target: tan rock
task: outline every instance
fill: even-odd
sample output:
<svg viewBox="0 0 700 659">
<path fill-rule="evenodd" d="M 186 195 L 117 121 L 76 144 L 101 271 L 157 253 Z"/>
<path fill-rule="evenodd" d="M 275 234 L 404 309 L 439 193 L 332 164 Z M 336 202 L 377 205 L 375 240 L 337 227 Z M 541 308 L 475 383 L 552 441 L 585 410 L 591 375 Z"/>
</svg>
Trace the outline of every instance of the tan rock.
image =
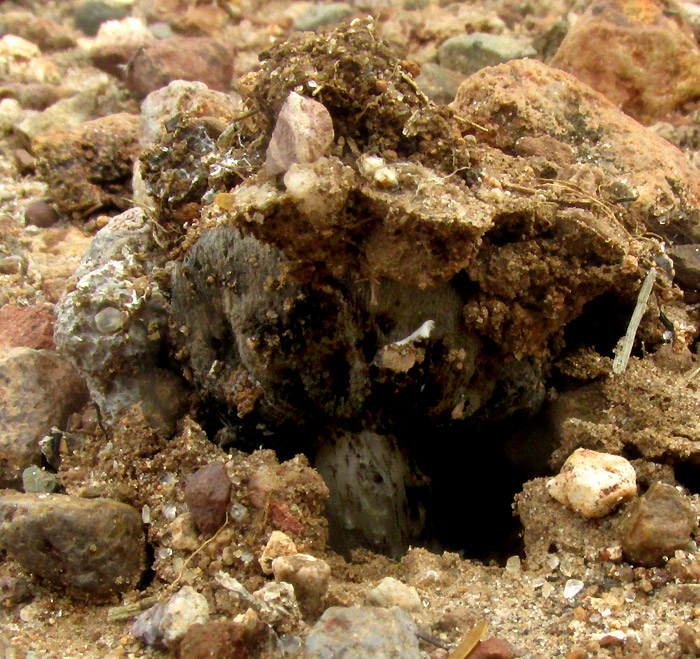
<svg viewBox="0 0 700 659">
<path fill-rule="evenodd" d="M 273 574 L 273 569 L 272 564 L 275 559 L 281 556 L 287 556 L 299 553 L 292 539 L 284 533 L 280 531 L 273 531 L 258 561 L 262 569 L 265 574 Z"/>
</svg>

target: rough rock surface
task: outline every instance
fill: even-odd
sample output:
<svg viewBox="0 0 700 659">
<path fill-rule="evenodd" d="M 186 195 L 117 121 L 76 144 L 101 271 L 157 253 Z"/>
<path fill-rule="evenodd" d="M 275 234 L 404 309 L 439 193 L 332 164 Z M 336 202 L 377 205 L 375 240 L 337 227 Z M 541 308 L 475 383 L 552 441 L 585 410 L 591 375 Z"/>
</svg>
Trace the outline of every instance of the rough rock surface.
<svg viewBox="0 0 700 659">
<path fill-rule="evenodd" d="M 86 122 L 72 129 L 57 129 L 33 139 L 33 148 L 38 158 L 37 170 L 42 178 L 48 185 L 55 204 L 64 211 L 82 217 L 103 209 L 123 209 L 128 207 L 132 166 L 137 153 L 138 129 L 138 116 L 122 113 Z"/>
<path fill-rule="evenodd" d="M 396 607 L 388 610 L 374 607 L 354 607 L 350 608 L 332 607 L 325 611 L 308 636 L 305 645 L 305 658 L 310 659 L 320 659 L 336 653 L 345 653 L 358 659 L 387 659 L 399 656 L 408 659 L 418 658 L 420 654 L 414 624 L 403 610 Z"/>
<path fill-rule="evenodd" d="M 55 427 L 63 428 L 70 414 L 82 408 L 88 398 L 83 379 L 67 362 L 52 351 L 19 347 L 6 350 L 0 354 L 0 485 L 6 487 L 16 487 L 20 485 L 23 470 L 32 464 L 40 464 L 41 456 L 39 441 Z"/>
<path fill-rule="evenodd" d="M 550 63 L 554 67 L 567 71 L 603 94 L 627 114 L 647 124 L 668 114 L 686 102 L 697 98 L 700 93 L 700 47 L 694 37 L 692 29 L 679 5 L 655 0 L 632 1 L 628 0 L 600 0 L 591 3 L 587 11 L 570 29 Z"/>
<path fill-rule="evenodd" d="M 122 503 L 107 499 L 84 499 L 62 495 L 13 494 L 0 497 L 0 533 L 2 548 L 7 551 L 27 570 L 75 593 L 99 599 L 127 591 L 136 587 L 145 568 L 145 539 L 141 517 L 135 509 Z"/>
<path fill-rule="evenodd" d="M 647 566 L 654 566 L 662 563 L 665 557 L 671 557 L 676 550 L 688 549 L 691 535 L 697 523 L 696 517 L 692 508 L 685 498 L 676 488 L 664 483 L 655 483 L 642 497 L 631 506 L 626 534 L 623 539 L 622 546 L 625 555 L 631 562 Z"/>
<path fill-rule="evenodd" d="M 217 531 L 225 521 L 228 507 L 231 484 L 223 462 L 213 462 L 199 469 L 188 478 L 185 490 L 185 497 L 188 507 L 192 514 L 193 520 L 197 528 L 205 535 L 210 535 Z"/>
</svg>

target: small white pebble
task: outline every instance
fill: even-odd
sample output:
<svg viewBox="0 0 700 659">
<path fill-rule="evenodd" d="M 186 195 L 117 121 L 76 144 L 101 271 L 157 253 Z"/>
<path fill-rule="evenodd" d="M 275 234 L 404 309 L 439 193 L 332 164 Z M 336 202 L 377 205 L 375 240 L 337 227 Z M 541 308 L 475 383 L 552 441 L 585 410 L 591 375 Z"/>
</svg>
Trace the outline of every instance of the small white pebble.
<svg viewBox="0 0 700 659">
<path fill-rule="evenodd" d="M 570 579 L 565 583 L 563 595 L 566 599 L 570 599 L 576 596 L 584 587 L 584 583 L 577 579 Z"/>
</svg>

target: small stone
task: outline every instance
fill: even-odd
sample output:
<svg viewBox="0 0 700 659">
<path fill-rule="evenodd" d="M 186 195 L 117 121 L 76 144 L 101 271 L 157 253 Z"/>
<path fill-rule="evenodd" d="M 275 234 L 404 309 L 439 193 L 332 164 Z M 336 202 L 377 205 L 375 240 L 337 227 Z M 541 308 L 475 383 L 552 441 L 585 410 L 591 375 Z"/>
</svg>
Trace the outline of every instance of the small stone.
<svg viewBox="0 0 700 659">
<path fill-rule="evenodd" d="M 563 594 L 565 599 L 571 599 L 577 595 L 584 588 L 584 584 L 581 580 L 575 579 L 568 579 L 565 584 Z"/>
<path fill-rule="evenodd" d="M 423 93 L 431 100 L 436 103 L 451 103 L 455 98 L 458 88 L 465 78 L 464 74 L 460 73 L 446 67 L 433 62 L 427 62 L 421 65 L 421 73 L 416 79 L 416 83 Z"/>
<path fill-rule="evenodd" d="M 42 459 L 39 442 L 54 427 L 63 428 L 70 415 L 82 408 L 86 401 L 88 394 L 83 380 L 69 364 L 52 351 L 18 347 L 6 350 L 0 360 L 0 487 L 16 487 L 21 484 L 22 472 L 32 464 L 40 464 Z"/>
<path fill-rule="evenodd" d="M 52 226 L 60 219 L 54 207 L 45 201 L 40 200 L 31 203 L 25 210 L 25 220 L 28 225 L 33 225 L 42 228 L 46 228 Z"/>
<path fill-rule="evenodd" d="M 291 583 L 294 588 L 296 598 L 305 615 L 312 615 L 320 609 L 323 598 L 327 592 L 330 576 L 330 566 L 325 561 L 306 554 L 298 554 L 290 556 L 282 556 L 275 559 L 272 563 L 272 567 L 276 581 Z"/>
<path fill-rule="evenodd" d="M 205 597 L 190 586 L 185 586 L 169 599 L 164 608 L 162 618 L 158 626 L 165 644 L 171 646 L 182 638 L 191 626 L 198 623 L 205 623 L 209 616 L 209 606 Z"/>
<path fill-rule="evenodd" d="M 35 465 L 32 465 L 24 470 L 22 474 L 23 488 L 25 493 L 43 493 L 47 494 L 56 491 L 58 484 L 55 474 L 49 473 Z"/>
<path fill-rule="evenodd" d="M 36 160 L 29 152 L 21 148 L 17 148 L 13 153 L 16 168 L 19 174 L 24 175 L 32 174 L 35 170 Z M 25 218 L 26 220 L 26 213 Z"/>
<path fill-rule="evenodd" d="M 440 65 L 468 76 L 484 67 L 496 65 L 511 60 L 534 56 L 536 52 L 529 42 L 511 37 L 478 32 L 458 35 L 446 40 L 440 47 L 438 53 Z"/>
<path fill-rule="evenodd" d="M 505 571 L 514 576 L 520 576 L 522 568 L 520 556 L 511 556 L 506 560 Z"/>
<path fill-rule="evenodd" d="M 121 329 L 124 324 L 124 318 L 122 312 L 113 307 L 105 307 L 95 315 L 95 326 L 99 333 L 107 335 L 113 334 Z"/>
<path fill-rule="evenodd" d="M 23 270 L 24 260 L 20 255 L 12 255 L 0 258 L 0 274 L 18 274 Z"/>
<path fill-rule="evenodd" d="M 294 29 L 301 31 L 315 31 L 322 27 L 327 27 L 341 22 L 353 14 L 353 10 L 351 6 L 345 3 L 339 2 L 331 2 L 322 4 L 312 4 L 294 23 Z"/>
<path fill-rule="evenodd" d="M 26 578 L 10 576 L 0 577 L 0 605 L 6 608 L 13 607 L 32 598 L 32 591 Z"/>
<path fill-rule="evenodd" d="M 13 98 L 3 98 L 0 102 L 0 133 L 8 133 L 12 131 L 12 129 L 22 121 L 24 113 L 18 101 Z"/>
<path fill-rule="evenodd" d="M 374 607 L 331 607 L 324 612 L 307 637 L 305 643 L 305 659 L 322 659 L 335 656 L 346 656 L 355 659 L 418 659 L 422 656 L 415 633 L 415 625 L 404 611 L 397 607 L 388 610 Z"/>
<path fill-rule="evenodd" d="M 11 11 L 2 13 L 2 22 L 6 33 L 14 34 L 35 44 L 43 51 L 62 50 L 76 46 L 75 40 L 67 30 L 45 17 L 24 11 Z"/>
<path fill-rule="evenodd" d="M 377 606 L 385 608 L 389 608 L 396 606 L 408 612 L 417 612 L 422 610 L 422 601 L 415 587 L 409 586 L 392 577 L 385 577 L 376 587 L 369 592 L 366 599 L 366 603 L 373 606 Z"/>
<path fill-rule="evenodd" d="M 132 625 L 131 630 L 131 634 L 138 640 L 148 646 L 160 645 L 162 640 L 162 634 L 159 627 L 165 611 L 165 603 L 157 603 L 138 616 Z"/>
<path fill-rule="evenodd" d="M 74 17 L 74 26 L 88 36 L 95 36 L 103 23 L 110 20 L 117 20 L 123 18 L 127 15 L 128 11 L 127 7 L 110 4 L 96 0 L 90 0 L 81 5 L 75 10 Z"/>
<path fill-rule="evenodd" d="M 282 616 L 281 611 L 286 611 L 289 615 L 298 610 L 298 604 L 292 584 L 284 582 L 279 583 L 275 582 L 269 582 L 252 594 L 257 597 L 267 604 L 273 607 L 273 612 L 270 614 L 274 620 L 281 620 Z"/>
<path fill-rule="evenodd" d="M 578 448 L 565 462 L 558 476 L 548 481 L 546 487 L 550 496 L 587 518 L 601 517 L 608 514 L 623 502 L 636 496 L 636 473 L 630 462 L 619 456 Z"/>
<path fill-rule="evenodd" d="M 271 534 L 270 538 L 266 544 L 258 561 L 264 574 L 273 574 L 273 569 L 272 564 L 275 559 L 281 556 L 287 556 L 299 553 L 292 539 L 283 532 L 275 530 Z"/>
<path fill-rule="evenodd" d="M 676 245 L 669 248 L 668 252 L 673 262 L 675 273 L 674 281 L 683 287 L 690 288 L 694 290 L 700 290 L 700 245 L 692 244 L 688 245 Z"/>
<path fill-rule="evenodd" d="M 229 91 L 232 74 L 232 57 L 230 51 L 216 40 L 205 37 L 174 37 L 169 39 L 162 39 L 146 46 L 133 60 L 125 81 L 128 88 L 138 99 L 142 99 L 150 93 L 167 85 L 174 80 L 199 81 L 205 84 L 210 88 L 221 91 Z"/>
<path fill-rule="evenodd" d="M 656 482 L 649 489 L 632 507 L 625 535 L 622 542 L 623 553 L 630 562 L 650 567 L 662 564 L 665 557 L 672 557 L 676 549 L 688 549 L 692 531 L 697 523 L 691 507 L 684 496 L 674 487 L 665 483 Z"/>
<path fill-rule="evenodd" d="M 215 533 L 225 522 L 231 488 L 231 484 L 223 462 L 213 462 L 201 468 L 188 478 L 185 491 L 185 498 L 195 524 L 201 533 L 208 535 Z"/>
<path fill-rule="evenodd" d="M 78 593 L 100 599 L 130 590 L 137 585 L 145 568 L 146 546 L 141 516 L 137 510 L 121 502 L 102 498 L 88 499 L 58 494 L 13 494 L 0 497 L 0 543 L 25 569 L 67 589 L 69 593 Z"/>
<path fill-rule="evenodd" d="M 189 627 L 180 643 L 178 656 L 182 659 L 245 659 L 249 656 L 243 632 L 240 626 L 231 621 L 210 621 L 203 623 L 196 623 Z"/>
<path fill-rule="evenodd" d="M 504 640 L 493 637 L 481 642 L 469 655 L 469 659 L 512 659 L 515 655 L 511 644 Z"/>
<path fill-rule="evenodd" d="M 302 96 L 294 92 L 290 92 L 279 113 L 266 154 L 265 170 L 268 175 L 275 175 L 287 171 L 293 163 L 312 163 L 322 156 L 329 148 L 334 138 L 333 122 L 329 112 L 321 103 Z"/>
<path fill-rule="evenodd" d="M 186 551 L 195 551 L 201 544 L 198 539 L 196 527 L 191 512 L 179 514 L 168 527 L 171 535 L 171 542 L 174 549 Z"/>
</svg>

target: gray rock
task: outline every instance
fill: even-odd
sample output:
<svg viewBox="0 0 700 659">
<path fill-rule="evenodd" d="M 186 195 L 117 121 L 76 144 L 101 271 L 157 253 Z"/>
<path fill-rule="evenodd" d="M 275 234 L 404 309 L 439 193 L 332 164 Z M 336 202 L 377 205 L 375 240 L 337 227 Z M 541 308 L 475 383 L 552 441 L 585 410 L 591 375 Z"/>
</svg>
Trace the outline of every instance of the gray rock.
<svg viewBox="0 0 700 659">
<path fill-rule="evenodd" d="M 344 20 L 353 14 L 353 10 L 351 6 L 345 3 L 339 2 L 332 2 L 323 4 L 313 4 L 294 22 L 294 29 L 302 31 L 314 31 L 320 28 L 336 24 Z"/>
<path fill-rule="evenodd" d="M 437 103 L 449 103 L 453 101 L 455 97 L 460 84 L 465 78 L 464 74 L 460 73 L 441 65 L 431 62 L 427 62 L 421 66 L 421 73 L 416 79 L 416 83 L 426 96 L 431 100 Z"/>
<path fill-rule="evenodd" d="M 35 465 L 32 465 L 24 470 L 22 474 L 22 479 L 24 492 L 29 493 L 42 493 L 47 494 L 56 490 L 58 483 L 55 475 L 44 470 Z"/>
<path fill-rule="evenodd" d="M 650 567 L 661 565 L 666 557 L 671 557 L 676 550 L 688 548 L 692 532 L 696 524 L 695 516 L 690 505 L 684 496 L 673 486 L 656 481 L 648 491 L 633 504 L 628 522 L 625 536 L 622 541 L 623 554 L 630 562 Z"/>
<path fill-rule="evenodd" d="M 390 608 L 395 606 L 407 611 L 419 612 L 422 608 L 422 601 L 415 587 L 407 585 L 392 577 L 385 577 L 380 583 L 367 594 L 366 602 L 371 605 L 386 608 Z"/>
<path fill-rule="evenodd" d="M 404 611 L 396 607 L 388 610 L 374 607 L 331 607 L 325 611 L 306 639 L 304 655 L 305 659 L 329 659 L 340 656 L 347 656 L 356 659 L 417 659 L 421 656 L 414 624 Z"/>
<path fill-rule="evenodd" d="M 68 590 L 70 594 L 94 597 L 100 599 L 130 590 L 137 585 L 145 568 L 145 537 L 140 513 L 131 506 L 109 499 L 84 499 L 66 495 L 14 494 L 0 497 L 0 546 L 11 554 L 26 570 Z"/>
<path fill-rule="evenodd" d="M 676 245 L 670 248 L 668 252 L 673 262 L 675 273 L 675 280 L 679 285 L 696 290 L 700 290 L 700 245 L 689 244 L 687 245 Z"/>
<path fill-rule="evenodd" d="M 155 276 L 166 259 L 153 237 L 154 227 L 141 209 L 131 209 L 112 219 L 109 224 L 96 235 L 74 275 L 75 287 L 58 303 L 55 337 L 57 347 L 86 378 L 93 400 L 99 405 L 105 421 L 111 424 L 132 405 L 141 402 L 148 421 L 169 433 L 184 403 L 182 384 L 177 376 L 157 366 L 166 331 L 170 308 L 167 294 Z M 104 315 L 109 308 L 109 318 Z"/>
<path fill-rule="evenodd" d="M 514 59 L 534 56 L 536 52 L 529 42 L 510 37 L 485 33 L 475 33 L 454 36 L 448 39 L 441 45 L 438 52 L 439 62 L 442 66 L 462 73 L 468 76 L 482 68 L 499 64 Z"/>
<path fill-rule="evenodd" d="M 22 471 L 33 464 L 40 464 L 41 456 L 39 442 L 55 426 L 63 428 L 70 414 L 79 410 L 87 401 L 88 393 L 82 378 L 68 363 L 53 351 L 24 348 L 13 348 L 0 355 L 0 487 L 20 487 L 22 480 Z"/>
<path fill-rule="evenodd" d="M 74 26 L 88 36 L 95 36 L 97 33 L 101 24 L 109 20 L 117 20 L 125 17 L 129 11 L 128 7 L 112 5 L 96 0 L 90 0 L 81 5 L 75 10 L 74 17 Z"/>
</svg>

